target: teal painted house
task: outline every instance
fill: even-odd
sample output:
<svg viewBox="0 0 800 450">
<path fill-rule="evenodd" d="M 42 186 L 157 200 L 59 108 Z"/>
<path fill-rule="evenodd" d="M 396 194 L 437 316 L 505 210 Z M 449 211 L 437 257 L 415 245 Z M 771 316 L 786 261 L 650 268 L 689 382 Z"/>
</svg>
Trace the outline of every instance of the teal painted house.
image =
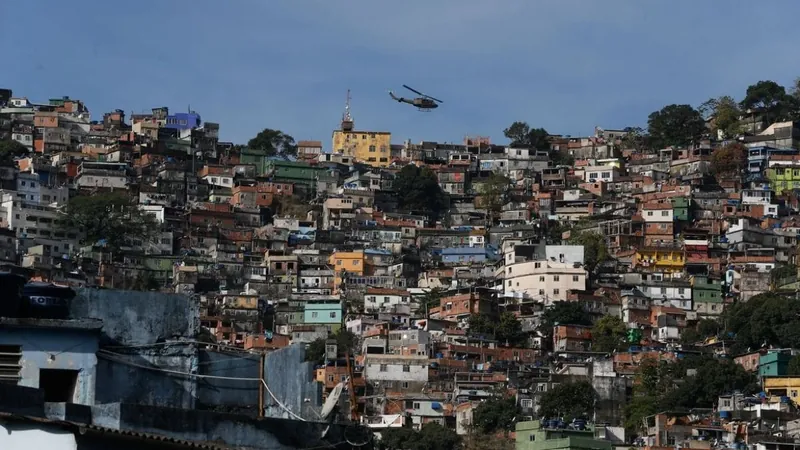
<svg viewBox="0 0 800 450">
<path fill-rule="evenodd" d="M 760 356 L 759 361 L 759 377 L 782 376 L 786 376 L 788 373 L 788 368 L 789 362 L 792 358 L 791 354 L 783 352 L 770 352 Z"/>
<path fill-rule="evenodd" d="M 342 320 L 342 303 L 337 300 L 310 300 L 305 303 L 304 310 L 304 320 L 305 324 L 340 324 Z"/>
</svg>

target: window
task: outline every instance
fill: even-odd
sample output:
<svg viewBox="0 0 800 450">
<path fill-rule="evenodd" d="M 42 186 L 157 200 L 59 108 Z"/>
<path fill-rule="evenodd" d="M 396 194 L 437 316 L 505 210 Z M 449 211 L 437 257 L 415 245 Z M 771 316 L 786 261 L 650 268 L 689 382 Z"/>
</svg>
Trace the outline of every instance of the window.
<svg viewBox="0 0 800 450">
<path fill-rule="evenodd" d="M 533 400 L 531 399 L 521 399 L 520 402 L 520 406 L 525 409 L 529 409 L 533 407 Z"/>
<path fill-rule="evenodd" d="M 560 281 L 560 279 L 559 275 L 554 275 L 553 277 L 553 281 L 556 282 Z"/>
<path fill-rule="evenodd" d="M 536 268 L 541 268 L 541 264 L 540 262 L 536 262 L 534 266 Z"/>
<path fill-rule="evenodd" d="M 16 385 L 20 379 L 21 364 L 20 364 L 22 353 L 21 346 L 9 345 L 0 345 L 0 383 L 4 383 Z"/>
<path fill-rule="evenodd" d="M 379 369 L 380 372 L 387 372 L 388 370 L 387 365 L 385 364 L 380 364 Z"/>
<path fill-rule="evenodd" d="M 665 210 L 661 211 L 661 216 L 664 217 L 668 216 L 669 215 L 669 211 L 668 210 Z"/>
<path fill-rule="evenodd" d="M 413 404 L 413 409 L 420 409 L 421 405 L 419 404 L 421 403 L 415 402 Z"/>
<path fill-rule="evenodd" d="M 404 389 L 408 389 L 409 387 L 409 383 L 405 381 L 401 383 L 402 388 Z"/>
<path fill-rule="evenodd" d="M 573 275 L 572 280 L 574 282 L 579 282 L 579 276 L 577 275 Z"/>
<path fill-rule="evenodd" d="M 647 216 L 649 217 L 653 216 L 653 211 L 647 211 Z"/>
<path fill-rule="evenodd" d="M 376 146 L 374 145 L 370 145 L 369 148 L 369 152 L 372 153 L 376 152 Z"/>
<path fill-rule="evenodd" d="M 539 278 L 539 282 L 545 282 L 545 276 L 540 276 Z"/>
<path fill-rule="evenodd" d="M 335 319 L 337 314 L 335 313 L 337 312 L 333 311 L 329 313 L 330 318 L 331 318 Z"/>
<path fill-rule="evenodd" d="M 543 289 L 539 289 L 539 294 L 540 296 L 544 296 L 545 295 L 545 291 Z"/>
<path fill-rule="evenodd" d="M 404 372 L 410 372 L 410 366 L 408 365 L 403 365 L 402 370 Z"/>
<path fill-rule="evenodd" d="M 40 389 L 44 390 L 44 400 L 47 402 L 72 402 L 77 381 L 78 370 L 48 369 L 39 369 L 39 385 Z"/>
<path fill-rule="evenodd" d="M 558 295 L 560 294 L 560 290 L 558 289 L 554 289 L 553 291 L 553 295 Z"/>
<path fill-rule="evenodd" d="M 317 318 L 318 316 L 318 312 L 312 312 L 311 317 L 313 318 Z"/>
</svg>

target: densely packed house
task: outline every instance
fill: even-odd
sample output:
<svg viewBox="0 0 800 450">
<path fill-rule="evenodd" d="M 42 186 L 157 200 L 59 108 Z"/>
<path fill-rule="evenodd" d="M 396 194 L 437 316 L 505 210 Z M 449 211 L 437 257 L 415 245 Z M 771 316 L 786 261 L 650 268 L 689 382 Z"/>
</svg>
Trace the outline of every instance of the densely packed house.
<svg viewBox="0 0 800 450">
<path fill-rule="evenodd" d="M 393 143 L 389 131 L 358 130 L 349 112 L 328 144 L 314 140 L 238 145 L 220 141 L 220 123 L 204 122 L 196 111 L 175 113 L 161 106 L 146 114 L 106 113 L 96 122 L 83 102 L 63 96 L 40 104 L 6 91 L 0 98 L 0 259 L 7 269 L 41 284 L 78 289 L 109 289 L 183 295 L 198 309 L 199 329 L 207 341 L 244 354 L 274 353 L 296 344 L 325 345 L 312 374 L 323 400 L 333 395 L 348 402 L 349 417 L 377 430 L 436 423 L 468 436 L 481 406 L 503 392 L 515 399 L 517 448 L 550 448 L 534 443 L 564 436 L 594 445 L 708 448 L 740 442 L 748 434 L 763 448 L 783 448 L 785 439 L 768 431 L 793 424 L 799 380 L 789 368 L 794 349 L 736 348 L 726 323 L 709 333 L 709 323 L 722 323 L 728 308 L 765 296 L 797 293 L 798 193 L 800 189 L 800 132 L 794 122 L 768 123 L 738 139 L 724 140 L 710 134 L 687 145 L 645 149 L 631 143 L 629 130 L 596 130 L 590 137 L 547 136 L 546 145 L 496 145 L 487 137 L 467 137 L 459 144 L 429 141 Z M 732 360 L 762 381 L 759 391 L 746 392 L 731 384 L 707 410 L 653 410 L 631 425 L 627 408 L 640 388 L 639 369 L 650 360 L 670 363 L 694 355 Z M 548 391 L 577 382 L 589 382 L 596 396 L 589 424 L 544 418 Z M 91 205 L 111 196 L 118 202 L 100 212 Z M 74 225 L 80 211 L 94 214 L 83 228 Z M 145 221 L 146 229 L 131 231 L 134 218 Z"/>
</svg>

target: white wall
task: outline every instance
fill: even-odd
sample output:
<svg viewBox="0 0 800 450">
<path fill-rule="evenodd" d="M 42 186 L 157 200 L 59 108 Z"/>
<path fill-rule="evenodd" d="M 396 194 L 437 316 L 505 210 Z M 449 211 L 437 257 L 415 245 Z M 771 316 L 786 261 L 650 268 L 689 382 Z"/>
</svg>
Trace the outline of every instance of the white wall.
<svg viewBox="0 0 800 450">
<path fill-rule="evenodd" d="M 6 423 L 0 422 L 0 449 L 7 450 L 31 450 L 36 449 L 59 450 L 77 450 L 77 442 L 73 433 L 57 429 L 53 427 L 39 426 L 40 429 L 34 428 L 27 424 Z"/>
</svg>

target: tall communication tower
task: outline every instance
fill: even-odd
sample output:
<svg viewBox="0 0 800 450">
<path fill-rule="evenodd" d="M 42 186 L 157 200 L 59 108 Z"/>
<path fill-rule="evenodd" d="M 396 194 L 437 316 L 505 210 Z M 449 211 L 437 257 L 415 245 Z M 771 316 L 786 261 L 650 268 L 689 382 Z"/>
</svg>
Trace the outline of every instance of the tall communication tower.
<svg viewBox="0 0 800 450">
<path fill-rule="evenodd" d="M 351 98 L 350 91 L 348 88 L 346 99 L 345 109 L 342 116 L 341 127 L 342 131 L 352 131 L 354 124 L 350 111 L 350 102 Z"/>
</svg>

